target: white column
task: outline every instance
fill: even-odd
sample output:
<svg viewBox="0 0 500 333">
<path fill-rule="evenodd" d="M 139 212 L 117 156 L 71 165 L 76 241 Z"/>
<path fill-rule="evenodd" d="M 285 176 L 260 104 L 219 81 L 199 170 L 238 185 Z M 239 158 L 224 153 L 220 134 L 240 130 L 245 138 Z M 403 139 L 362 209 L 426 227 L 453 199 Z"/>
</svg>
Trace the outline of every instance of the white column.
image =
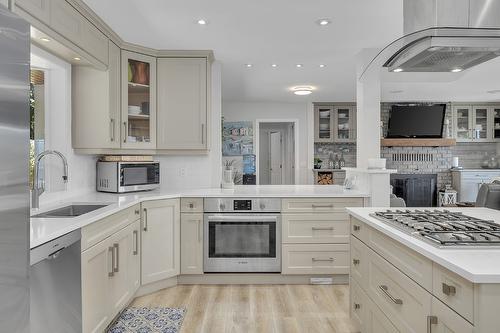
<svg viewBox="0 0 500 333">
<path fill-rule="evenodd" d="M 367 158 L 380 158 L 380 107 L 381 97 L 380 72 L 381 64 L 371 64 L 368 70 L 364 71 L 368 63 L 373 60 L 378 51 L 373 49 L 364 49 L 358 56 L 357 85 L 357 158 L 356 160 L 357 168 L 367 168 Z"/>
</svg>

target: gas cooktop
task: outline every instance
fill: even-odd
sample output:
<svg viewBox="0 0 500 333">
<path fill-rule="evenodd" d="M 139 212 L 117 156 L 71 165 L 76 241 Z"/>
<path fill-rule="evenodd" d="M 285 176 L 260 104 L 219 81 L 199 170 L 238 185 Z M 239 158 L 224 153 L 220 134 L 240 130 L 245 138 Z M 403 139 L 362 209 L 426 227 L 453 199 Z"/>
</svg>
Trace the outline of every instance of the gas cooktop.
<svg viewBox="0 0 500 333">
<path fill-rule="evenodd" d="M 492 221 L 480 219 L 465 215 L 459 212 L 451 212 L 447 210 L 389 210 L 382 212 L 376 212 L 370 216 L 391 225 L 404 232 L 420 239 L 422 239 L 439 248 L 474 247 L 495 246 L 500 247 L 500 225 Z"/>
</svg>

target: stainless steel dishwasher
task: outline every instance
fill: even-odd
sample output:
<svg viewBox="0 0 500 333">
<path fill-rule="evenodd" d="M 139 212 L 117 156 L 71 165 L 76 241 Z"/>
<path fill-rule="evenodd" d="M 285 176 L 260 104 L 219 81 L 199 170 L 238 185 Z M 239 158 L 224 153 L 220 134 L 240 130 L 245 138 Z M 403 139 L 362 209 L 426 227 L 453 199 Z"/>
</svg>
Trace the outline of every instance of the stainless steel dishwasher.
<svg viewBox="0 0 500 333">
<path fill-rule="evenodd" d="M 81 272 L 81 233 L 79 229 L 30 250 L 30 333 L 65 333 L 82 332 Z"/>
</svg>

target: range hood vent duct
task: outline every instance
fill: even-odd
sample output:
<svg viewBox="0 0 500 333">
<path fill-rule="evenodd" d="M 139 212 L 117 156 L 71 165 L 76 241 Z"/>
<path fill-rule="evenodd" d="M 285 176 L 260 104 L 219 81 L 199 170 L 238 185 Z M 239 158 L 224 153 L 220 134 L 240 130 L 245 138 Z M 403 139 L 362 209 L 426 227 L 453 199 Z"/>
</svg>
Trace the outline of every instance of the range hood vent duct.
<svg viewBox="0 0 500 333">
<path fill-rule="evenodd" d="M 500 1 L 482 0 L 404 0 L 404 25 L 405 37 L 408 43 L 395 52 L 383 65 L 390 71 L 417 72 L 448 72 L 453 71 L 458 72 L 472 67 L 500 56 L 500 38 L 491 35 L 485 31 L 500 30 Z M 440 36 L 439 29 L 446 31 L 460 31 L 458 35 Z M 480 35 L 483 28 L 486 34 Z M 419 36 L 417 38 L 412 40 L 412 36 Z M 428 30 L 428 35 L 424 34 Z"/>
</svg>

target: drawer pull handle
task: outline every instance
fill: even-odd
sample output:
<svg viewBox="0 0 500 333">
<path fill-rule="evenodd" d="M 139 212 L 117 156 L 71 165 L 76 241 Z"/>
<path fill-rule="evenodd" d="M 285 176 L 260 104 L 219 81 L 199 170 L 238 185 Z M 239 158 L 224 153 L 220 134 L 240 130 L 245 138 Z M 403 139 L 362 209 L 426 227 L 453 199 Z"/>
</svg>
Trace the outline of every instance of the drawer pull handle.
<svg viewBox="0 0 500 333">
<path fill-rule="evenodd" d="M 353 259 L 353 265 L 359 265 L 360 264 L 360 260 L 358 259 Z"/>
<path fill-rule="evenodd" d="M 432 333 L 432 325 L 436 325 L 438 324 L 438 320 L 437 316 L 427 316 L 427 333 Z"/>
<path fill-rule="evenodd" d="M 194 203 L 190 202 L 192 203 L 189 203 L 189 208 L 192 209 L 194 208 Z"/>
<path fill-rule="evenodd" d="M 400 299 L 396 298 L 389 293 L 389 288 L 385 285 L 380 285 L 379 288 L 393 303 L 400 305 L 404 304 L 403 303 L 402 299 Z"/>
<path fill-rule="evenodd" d="M 334 260 L 334 258 L 314 258 L 313 256 L 312 261 L 315 262 L 319 262 L 324 261 L 333 262 Z"/>
<path fill-rule="evenodd" d="M 134 238 L 133 255 L 138 255 L 138 249 L 139 243 L 138 234 L 138 230 L 134 230 L 133 233 Z"/>
<path fill-rule="evenodd" d="M 332 231 L 335 229 L 332 227 L 312 227 L 311 229 L 314 231 Z"/>
<path fill-rule="evenodd" d="M 111 269 L 108 273 L 109 278 L 114 276 L 115 258 L 114 252 L 114 248 L 115 247 L 111 246 L 108 248 L 108 252 L 112 253 L 111 254 Z"/>
<path fill-rule="evenodd" d="M 324 205 L 312 204 L 312 208 L 333 208 L 333 204 Z"/>
<path fill-rule="evenodd" d="M 147 210 L 145 207 L 143 210 L 144 215 L 143 216 L 143 231 L 145 231 L 145 233 L 148 229 L 147 218 Z"/>
<path fill-rule="evenodd" d="M 140 213 L 139 209 L 137 209 L 134 211 L 135 215 L 139 215 Z"/>
<path fill-rule="evenodd" d="M 451 285 L 445 284 L 447 283 L 442 283 L 442 292 L 446 295 L 450 296 L 454 296 L 456 293 L 456 287 Z"/>
<path fill-rule="evenodd" d="M 361 308 L 361 304 L 355 303 L 354 306 L 354 310 L 357 310 Z"/>
<path fill-rule="evenodd" d="M 119 271 L 119 245 L 120 244 L 116 243 L 112 246 L 116 249 L 116 257 L 115 262 L 116 266 L 113 269 L 114 273 L 118 273 Z"/>
<path fill-rule="evenodd" d="M 353 230 L 355 231 L 359 231 L 361 228 L 361 226 L 357 225 L 353 225 Z"/>
</svg>

